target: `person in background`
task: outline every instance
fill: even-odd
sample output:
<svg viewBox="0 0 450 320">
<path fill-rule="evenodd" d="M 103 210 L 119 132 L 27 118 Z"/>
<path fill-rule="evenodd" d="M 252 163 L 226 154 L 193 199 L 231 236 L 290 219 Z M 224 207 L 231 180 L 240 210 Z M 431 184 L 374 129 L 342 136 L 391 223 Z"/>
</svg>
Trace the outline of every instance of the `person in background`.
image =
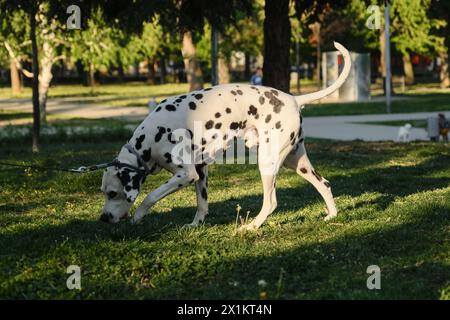
<svg viewBox="0 0 450 320">
<path fill-rule="evenodd" d="M 439 128 L 439 132 L 442 137 L 444 141 L 448 141 L 448 133 L 450 130 L 450 121 L 447 119 L 446 118 L 444 114 L 440 113 L 438 115 Z"/>
<path fill-rule="evenodd" d="M 256 70 L 256 71 L 252 76 L 250 80 L 250 83 L 253 85 L 262 85 L 262 79 L 263 75 L 262 72 L 262 68 L 260 67 L 259 66 Z"/>
</svg>

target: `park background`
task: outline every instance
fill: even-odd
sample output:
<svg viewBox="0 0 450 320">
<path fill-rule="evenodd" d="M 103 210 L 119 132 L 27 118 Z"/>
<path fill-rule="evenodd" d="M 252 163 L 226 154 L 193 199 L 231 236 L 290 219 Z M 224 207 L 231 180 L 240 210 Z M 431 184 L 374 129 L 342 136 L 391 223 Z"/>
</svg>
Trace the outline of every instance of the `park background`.
<svg viewBox="0 0 450 320">
<path fill-rule="evenodd" d="M 306 298 L 395 298 L 448 299 L 450 294 L 449 274 L 450 153 L 448 143 L 426 141 L 426 118 L 450 111 L 449 49 L 450 39 L 450 0 L 394 0 L 390 2 L 391 35 L 392 113 L 385 114 L 385 38 L 383 1 L 350 0 L 346 1 L 273 0 L 213 1 L 185 0 L 149 1 L 0 1 L 0 161 L 65 168 L 110 161 L 148 113 L 148 103 L 217 83 L 248 82 L 256 67 L 263 67 L 263 84 L 294 94 L 313 92 L 321 88 L 321 53 L 333 50 L 333 41 L 337 41 L 353 52 L 370 53 L 371 97 L 368 101 L 325 100 L 303 109 L 307 149 L 316 168 L 331 181 L 339 213 L 338 218 L 328 223 L 323 222 L 324 204 L 318 193 L 292 172 L 283 169 L 277 181 L 278 209 L 261 229 L 251 234 L 235 233 L 240 223 L 258 213 L 262 198 L 257 167 L 246 165 L 210 167 L 210 211 L 205 225 L 195 229 L 181 229 L 195 214 L 195 191 L 187 188 L 157 203 L 143 225 L 134 228 L 125 222 L 111 227 L 97 221 L 103 203 L 100 172 L 78 175 L 27 168 L 0 167 L 0 298 L 245 298 L 249 299 Z M 382 133 L 395 132 L 406 122 L 412 123 L 419 141 L 398 144 Z M 68 265 L 82 266 L 82 290 L 69 290 L 66 286 Z M 379 265 L 382 276 L 382 290 L 367 290 L 367 266 Z M 68 6 L 75 4 L 80 7 L 80 28 L 68 29 Z M 167 172 L 148 179 L 142 194 L 148 193 L 168 178 Z M 370 5 L 380 5 L 380 28 L 367 26 L 373 14 Z M 365 140 L 356 132 L 371 132 Z M 354 135 L 342 136 L 346 130 Z"/>
</svg>

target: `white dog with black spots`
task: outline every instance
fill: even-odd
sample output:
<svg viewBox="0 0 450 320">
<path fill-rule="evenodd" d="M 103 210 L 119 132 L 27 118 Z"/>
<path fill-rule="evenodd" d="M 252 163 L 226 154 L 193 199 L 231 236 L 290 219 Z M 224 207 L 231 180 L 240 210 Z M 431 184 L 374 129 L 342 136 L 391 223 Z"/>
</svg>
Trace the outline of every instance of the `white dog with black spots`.
<svg viewBox="0 0 450 320">
<path fill-rule="evenodd" d="M 116 160 L 117 164 L 106 169 L 103 176 L 101 190 L 105 194 L 106 200 L 101 217 L 102 221 L 115 223 L 126 217 L 139 192 L 147 174 L 155 174 L 164 168 L 173 174 L 169 180 L 146 196 L 135 212 L 132 222 L 139 224 L 154 204 L 166 196 L 194 183 L 197 195 L 197 211 L 190 226 L 196 226 L 203 222 L 208 212 L 208 189 L 207 185 L 208 173 L 208 164 L 213 162 L 218 151 L 228 148 L 233 142 L 235 137 L 245 137 L 247 146 L 258 146 L 258 167 L 261 173 L 263 188 L 263 205 L 258 215 L 241 229 L 251 230 L 259 228 L 277 206 L 275 187 L 276 178 L 279 168 L 283 165 L 294 170 L 312 184 L 322 196 L 327 206 L 326 220 L 333 218 L 337 213 L 329 182 L 317 173 L 311 164 L 306 153 L 302 128 L 301 110 L 304 105 L 327 96 L 339 88 L 345 81 L 350 71 L 351 61 L 348 51 L 338 43 L 334 44 L 343 56 L 345 64 L 342 72 L 336 81 L 330 87 L 314 93 L 298 96 L 294 96 L 269 87 L 240 84 L 232 84 L 220 85 L 165 99 L 146 118 L 137 128 L 128 143 L 121 150 Z"/>
</svg>

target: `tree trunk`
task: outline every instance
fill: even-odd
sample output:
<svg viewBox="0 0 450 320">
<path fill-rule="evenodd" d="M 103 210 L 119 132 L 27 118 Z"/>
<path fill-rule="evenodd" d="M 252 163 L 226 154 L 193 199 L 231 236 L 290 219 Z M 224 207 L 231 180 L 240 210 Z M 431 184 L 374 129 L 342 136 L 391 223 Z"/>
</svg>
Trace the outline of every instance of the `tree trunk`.
<svg viewBox="0 0 450 320">
<path fill-rule="evenodd" d="M 223 57 L 219 56 L 218 61 L 218 83 L 221 84 L 225 84 L 230 82 L 230 78 L 229 69 L 227 61 Z"/>
<path fill-rule="evenodd" d="M 410 54 L 408 53 L 404 53 L 403 56 L 403 65 L 405 77 L 405 84 L 410 85 L 414 84 L 415 82 L 413 67 L 411 61 Z"/>
<path fill-rule="evenodd" d="M 244 78 L 247 80 L 245 81 L 249 81 L 251 77 L 250 62 L 250 55 L 247 53 L 246 52 L 244 57 L 245 59 L 244 74 Z"/>
<path fill-rule="evenodd" d="M 41 68 L 41 72 L 39 75 L 39 97 L 40 115 L 41 123 L 46 123 L 46 104 L 48 95 L 48 91 L 51 81 L 53 77 L 52 70 L 54 55 L 54 51 L 52 47 L 45 41 L 42 46 L 43 50 L 42 51 Z"/>
<path fill-rule="evenodd" d="M 444 51 L 441 51 L 439 55 L 441 61 L 440 70 L 440 84 L 441 88 L 446 88 L 450 86 L 449 66 L 449 56 L 448 52 Z"/>
<path fill-rule="evenodd" d="M 119 62 L 118 65 L 117 69 L 118 75 L 118 81 L 119 83 L 123 83 L 124 81 L 124 71 L 122 62 Z"/>
<path fill-rule="evenodd" d="M 183 33 L 182 50 L 184 64 L 188 82 L 189 82 L 191 91 L 198 90 L 203 88 L 203 77 L 201 67 L 197 58 L 196 53 L 196 48 L 193 42 L 192 35 L 190 31 Z"/>
<path fill-rule="evenodd" d="M 160 71 L 160 84 L 165 84 L 166 76 L 167 75 L 165 59 L 163 55 L 160 59 L 159 63 Z"/>
<path fill-rule="evenodd" d="M 88 77 L 88 82 L 87 80 L 88 86 L 94 87 L 96 85 L 95 76 L 95 68 L 93 64 L 91 63 L 89 63 L 88 71 L 87 75 Z"/>
<path fill-rule="evenodd" d="M 289 17 L 289 6 L 290 0 L 266 0 L 265 5 L 264 36 L 264 50 L 263 81 L 264 84 L 281 90 L 285 92 L 289 92 L 290 73 L 289 70 L 289 56 L 291 36 L 291 29 Z"/>
<path fill-rule="evenodd" d="M 19 72 L 15 62 L 11 59 L 10 66 L 10 67 L 11 87 L 13 96 L 14 95 L 16 95 L 20 94 L 21 90 L 21 84 Z"/>
<path fill-rule="evenodd" d="M 147 83 L 150 85 L 154 85 L 156 84 L 155 75 L 155 64 L 153 59 L 148 59 L 148 65 L 147 63 L 148 72 Z"/>
<path fill-rule="evenodd" d="M 36 21 L 37 5 L 35 2 L 31 2 L 30 9 L 30 38 L 32 46 L 32 68 L 33 72 L 32 87 L 33 116 L 32 148 L 33 153 L 39 152 L 40 121 L 39 94 L 39 74 L 38 53 L 36 35 Z"/>
</svg>

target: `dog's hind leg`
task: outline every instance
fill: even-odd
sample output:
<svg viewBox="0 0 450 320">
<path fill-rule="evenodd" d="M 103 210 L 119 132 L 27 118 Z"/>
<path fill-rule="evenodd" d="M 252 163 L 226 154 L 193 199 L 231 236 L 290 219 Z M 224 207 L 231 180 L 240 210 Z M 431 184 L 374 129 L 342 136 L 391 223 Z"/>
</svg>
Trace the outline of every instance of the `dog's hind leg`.
<svg viewBox="0 0 450 320">
<path fill-rule="evenodd" d="M 325 202 L 327 206 L 328 213 L 324 220 L 329 220 L 337 215 L 337 211 L 331 190 L 331 187 L 329 182 L 315 171 L 308 158 L 304 145 L 303 141 L 298 143 L 294 150 L 287 156 L 285 161 L 283 165 L 286 167 L 294 170 L 301 176 L 311 183 L 321 195 Z"/>
<path fill-rule="evenodd" d="M 258 150 L 258 157 L 259 161 L 258 164 L 263 186 L 263 205 L 260 211 L 256 217 L 249 224 L 241 226 L 240 230 L 255 230 L 259 228 L 265 221 L 270 214 L 275 210 L 277 206 L 276 191 L 276 176 L 278 173 L 280 167 L 284 160 L 286 156 L 290 151 L 290 146 L 281 151 L 278 158 L 267 161 L 269 162 L 262 163 L 261 159 L 266 155 L 262 152 L 261 144 Z"/>
<path fill-rule="evenodd" d="M 197 198 L 197 210 L 196 214 L 192 223 L 185 225 L 187 227 L 195 227 L 202 223 L 208 213 L 208 168 L 206 164 L 199 164 L 194 166 L 199 177 L 199 178 L 195 183 L 196 194 Z"/>
<path fill-rule="evenodd" d="M 199 176 L 196 171 L 194 165 L 184 165 L 183 168 L 177 170 L 171 178 L 165 183 L 156 189 L 148 195 L 146 197 L 141 204 L 137 209 L 132 221 L 133 224 L 139 223 L 148 212 L 149 209 L 158 201 L 168 195 L 188 185 L 193 183 L 199 179 Z"/>
</svg>

